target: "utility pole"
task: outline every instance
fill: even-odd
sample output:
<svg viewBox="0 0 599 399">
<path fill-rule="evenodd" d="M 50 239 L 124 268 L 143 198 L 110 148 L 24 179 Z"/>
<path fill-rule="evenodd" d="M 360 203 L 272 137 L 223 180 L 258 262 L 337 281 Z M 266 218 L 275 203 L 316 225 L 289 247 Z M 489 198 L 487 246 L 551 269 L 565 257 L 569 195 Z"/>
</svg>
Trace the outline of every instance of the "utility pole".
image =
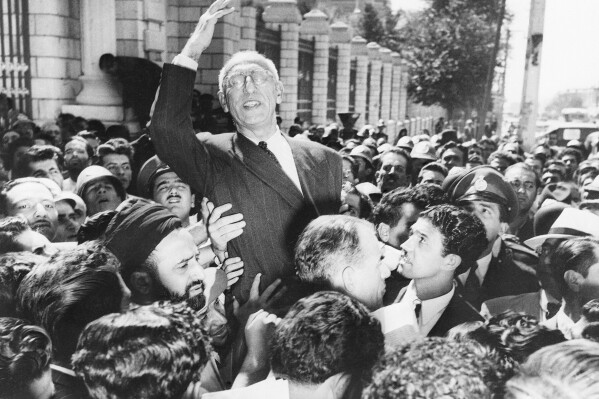
<svg viewBox="0 0 599 399">
<path fill-rule="evenodd" d="M 535 142 L 536 124 L 538 110 L 538 94 L 539 88 L 543 35 L 545 7 L 546 0 L 532 0 L 530 13 L 528 38 L 526 56 L 526 61 L 523 92 L 518 130 L 526 150 L 531 149 Z"/>
</svg>

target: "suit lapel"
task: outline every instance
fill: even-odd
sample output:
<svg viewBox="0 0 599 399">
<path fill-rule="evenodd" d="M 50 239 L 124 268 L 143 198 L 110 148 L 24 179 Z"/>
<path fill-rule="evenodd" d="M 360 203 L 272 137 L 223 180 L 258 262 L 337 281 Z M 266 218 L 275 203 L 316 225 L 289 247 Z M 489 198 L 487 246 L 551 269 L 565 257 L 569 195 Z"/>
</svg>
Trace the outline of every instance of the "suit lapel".
<svg viewBox="0 0 599 399">
<path fill-rule="evenodd" d="M 480 320 L 478 321 L 483 321 L 484 319 L 474 307 L 462 298 L 456 289 L 447 307 L 435 325 L 428 334 L 428 336 L 444 336 L 451 328 L 464 322 Z"/>
<path fill-rule="evenodd" d="M 290 146 L 296 167 L 303 193 L 306 200 L 313 208 L 318 217 L 320 213 L 312 194 L 318 191 L 318 185 L 319 177 L 317 174 L 320 169 L 316 163 L 314 157 L 311 157 L 307 147 L 300 146 L 296 142 L 285 137 L 286 140 Z"/>
<path fill-rule="evenodd" d="M 232 147 L 236 158 L 240 160 L 245 167 L 249 171 L 279 194 L 291 207 L 296 208 L 302 207 L 304 198 L 295 185 L 279 165 L 278 165 L 261 149 L 239 132 L 232 137 Z M 299 173 L 301 167 L 297 167 Z"/>
</svg>

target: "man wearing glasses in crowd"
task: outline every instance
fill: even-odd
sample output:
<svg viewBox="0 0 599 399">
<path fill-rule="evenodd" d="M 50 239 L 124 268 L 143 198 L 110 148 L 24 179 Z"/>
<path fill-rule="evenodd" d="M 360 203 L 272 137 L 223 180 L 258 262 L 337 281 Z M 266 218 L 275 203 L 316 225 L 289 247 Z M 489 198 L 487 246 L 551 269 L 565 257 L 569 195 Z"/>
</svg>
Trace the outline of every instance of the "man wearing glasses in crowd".
<svg viewBox="0 0 599 399">
<path fill-rule="evenodd" d="M 205 136 L 198 140 L 194 134 L 189 113 L 197 68 L 201 65 L 200 55 L 210 44 L 217 20 L 235 10 L 229 6 L 230 0 L 217 0 L 200 19 L 196 29 L 179 55 L 175 57 L 172 64 L 165 64 L 161 83 L 150 130 L 159 157 L 199 194 L 208 198 L 217 205 L 232 203 L 231 213 L 241 213 L 246 223 L 244 234 L 230 242 L 228 252 L 233 256 L 241 257 L 245 265 L 245 271 L 240 281 L 233 288 L 234 295 L 243 302 L 247 300 L 252 281 L 260 272 L 262 289 L 280 277 L 292 276 L 294 272 L 292 265 L 293 245 L 302 229 L 317 215 L 336 213 L 339 208 L 342 183 L 342 161 L 340 155 L 325 147 L 309 141 L 290 140 L 282 135 L 276 123 L 276 106 L 283 100 L 283 87 L 273 62 L 256 52 L 246 51 L 234 54 L 220 71 L 218 96 L 223 109 L 231 114 L 236 127 L 236 133 Z M 228 254 L 216 254 L 223 259 Z"/>
</svg>

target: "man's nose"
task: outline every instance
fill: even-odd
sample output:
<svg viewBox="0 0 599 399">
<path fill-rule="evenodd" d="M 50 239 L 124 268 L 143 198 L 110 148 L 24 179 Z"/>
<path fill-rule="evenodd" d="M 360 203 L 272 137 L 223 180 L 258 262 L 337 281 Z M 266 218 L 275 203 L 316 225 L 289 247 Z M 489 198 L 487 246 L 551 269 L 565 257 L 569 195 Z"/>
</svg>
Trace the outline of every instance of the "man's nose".
<svg viewBox="0 0 599 399">
<path fill-rule="evenodd" d="M 36 217 L 43 218 L 47 218 L 48 216 L 48 212 L 44 206 L 42 205 L 44 204 L 37 204 L 35 207 L 34 214 Z"/>
<path fill-rule="evenodd" d="M 195 257 L 190 261 L 189 265 L 190 269 L 190 276 L 193 282 L 194 281 L 203 281 L 205 280 L 205 276 L 204 269 L 200 263 L 198 262 L 197 257 Z"/>
<path fill-rule="evenodd" d="M 249 74 L 245 79 L 245 83 L 244 87 L 246 92 L 251 93 L 255 92 L 256 88 L 255 84 L 251 76 Z"/>
</svg>

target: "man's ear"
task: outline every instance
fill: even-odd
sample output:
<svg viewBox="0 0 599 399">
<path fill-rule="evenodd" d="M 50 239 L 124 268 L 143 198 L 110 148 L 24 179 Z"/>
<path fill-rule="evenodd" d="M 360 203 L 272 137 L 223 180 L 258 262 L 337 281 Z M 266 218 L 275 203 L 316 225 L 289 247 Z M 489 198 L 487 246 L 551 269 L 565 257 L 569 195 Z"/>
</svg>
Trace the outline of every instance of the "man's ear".
<svg viewBox="0 0 599 399">
<path fill-rule="evenodd" d="M 582 284 L 584 281 L 584 277 L 579 273 L 573 270 L 567 270 L 564 274 L 564 279 L 570 290 L 574 292 L 579 292 Z"/>
<path fill-rule="evenodd" d="M 283 99 L 284 87 L 282 82 L 281 81 L 277 81 L 275 85 L 276 95 L 276 102 L 277 104 L 281 104 Z"/>
<path fill-rule="evenodd" d="M 354 291 L 356 286 L 355 276 L 355 272 L 353 268 L 348 266 L 346 266 L 343 270 L 341 274 L 341 281 L 342 287 L 345 291 L 349 293 Z"/>
<path fill-rule="evenodd" d="M 453 271 L 462 263 L 462 259 L 459 255 L 453 254 L 449 254 L 445 256 L 444 261 L 441 267 L 443 269 L 441 270 L 449 271 Z"/>
<path fill-rule="evenodd" d="M 318 389 L 318 393 L 314 396 L 321 398 L 330 398 L 334 399 L 341 398 L 345 397 L 345 394 L 351 382 L 351 376 L 346 373 L 338 373 L 327 378 L 321 385 Z"/>
<path fill-rule="evenodd" d="M 221 106 L 226 113 L 230 111 L 229 110 L 225 94 L 221 91 L 220 91 L 216 94 L 218 94 L 219 101 L 221 105 Z"/>
<path fill-rule="evenodd" d="M 137 271 L 132 273 L 129 279 L 130 286 L 132 291 L 142 295 L 148 295 L 152 292 L 153 284 L 152 278 L 147 272 L 143 271 Z"/>
<path fill-rule="evenodd" d="M 195 206 L 195 194 L 192 194 L 191 197 L 191 208 L 193 209 Z"/>
<path fill-rule="evenodd" d="M 379 223 L 376 228 L 379 238 L 381 241 L 387 243 L 389 240 L 390 231 L 390 227 L 388 224 L 384 223 Z"/>
</svg>

